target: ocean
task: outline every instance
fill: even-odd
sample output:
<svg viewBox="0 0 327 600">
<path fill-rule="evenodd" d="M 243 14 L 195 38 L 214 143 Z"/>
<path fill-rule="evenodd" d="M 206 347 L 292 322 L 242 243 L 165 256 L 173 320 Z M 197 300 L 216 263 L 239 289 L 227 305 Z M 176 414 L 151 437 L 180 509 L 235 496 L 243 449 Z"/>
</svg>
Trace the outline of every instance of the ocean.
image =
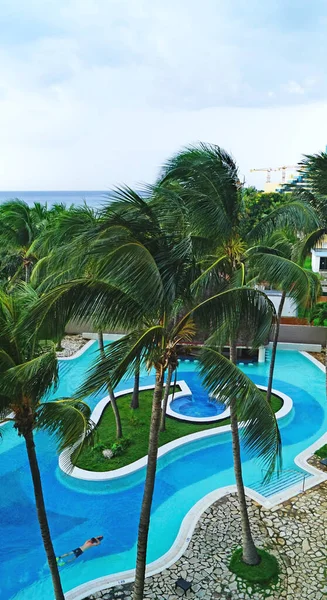
<svg viewBox="0 0 327 600">
<path fill-rule="evenodd" d="M 77 206 L 82 205 L 85 201 L 91 208 L 100 207 L 108 201 L 109 191 L 0 191 L 0 204 L 9 199 L 17 198 L 24 201 L 29 205 L 33 205 L 35 201 L 50 206 L 54 204 L 65 204 L 67 207 L 73 204 Z"/>
</svg>

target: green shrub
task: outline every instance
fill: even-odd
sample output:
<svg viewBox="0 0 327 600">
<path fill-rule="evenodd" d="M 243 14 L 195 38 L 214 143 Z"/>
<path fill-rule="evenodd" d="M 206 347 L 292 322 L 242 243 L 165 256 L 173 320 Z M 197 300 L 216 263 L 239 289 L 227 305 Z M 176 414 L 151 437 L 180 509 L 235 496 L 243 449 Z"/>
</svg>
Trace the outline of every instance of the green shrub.
<svg viewBox="0 0 327 600">
<path fill-rule="evenodd" d="M 123 454 L 123 453 L 130 445 L 131 441 L 127 438 L 122 438 L 111 445 L 110 448 L 113 453 L 113 457 Z"/>
<path fill-rule="evenodd" d="M 94 445 L 91 451 L 100 452 L 100 453 L 104 450 L 110 449 L 112 452 L 114 457 L 121 455 L 129 446 L 131 442 L 128 438 L 123 438 L 119 440 L 118 440 L 113 443 L 111 441 L 103 442 Z"/>
<path fill-rule="evenodd" d="M 110 448 L 111 441 L 110 443 L 110 441 L 106 442 L 101 442 L 93 445 L 93 447 L 91 447 L 92 452 L 101 452 L 106 449 Z"/>
<path fill-rule="evenodd" d="M 261 549 L 256 549 L 261 559 L 259 565 L 251 566 L 243 562 L 242 557 L 242 548 L 238 548 L 233 552 L 229 565 L 229 569 L 238 576 L 252 583 L 256 583 L 263 586 L 276 581 L 279 571 L 279 567 L 276 557 Z"/>
<path fill-rule="evenodd" d="M 327 458 L 327 444 L 325 444 L 314 453 L 314 454 L 320 458 Z"/>
<path fill-rule="evenodd" d="M 316 326 L 325 326 L 326 328 L 327 324 L 327 319 L 323 319 L 323 321 L 322 322 L 319 318 L 315 318 L 314 320 L 313 318 L 313 325 Z"/>
</svg>

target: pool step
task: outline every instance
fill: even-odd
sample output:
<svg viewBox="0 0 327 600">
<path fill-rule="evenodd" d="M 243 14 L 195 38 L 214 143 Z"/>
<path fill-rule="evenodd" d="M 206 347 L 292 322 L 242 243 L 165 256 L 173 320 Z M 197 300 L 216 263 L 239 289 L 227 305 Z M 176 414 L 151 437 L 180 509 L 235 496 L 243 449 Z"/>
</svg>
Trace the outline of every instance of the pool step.
<svg viewBox="0 0 327 600">
<path fill-rule="evenodd" d="M 68 375 L 71 372 L 75 365 L 74 365 L 73 361 L 61 361 L 59 362 L 59 366 L 60 376 L 61 378 Z"/>
<path fill-rule="evenodd" d="M 271 358 L 271 350 L 267 348 L 265 348 L 265 362 L 270 362 Z"/>
<path fill-rule="evenodd" d="M 301 471 L 294 469 L 286 469 L 281 471 L 280 475 L 274 474 L 268 483 L 263 483 L 262 480 L 254 482 L 253 484 L 249 484 L 249 487 L 266 497 L 269 497 L 279 493 L 292 486 L 300 482 L 302 483 L 305 476 L 306 481 L 311 476 Z"/>
</svg>

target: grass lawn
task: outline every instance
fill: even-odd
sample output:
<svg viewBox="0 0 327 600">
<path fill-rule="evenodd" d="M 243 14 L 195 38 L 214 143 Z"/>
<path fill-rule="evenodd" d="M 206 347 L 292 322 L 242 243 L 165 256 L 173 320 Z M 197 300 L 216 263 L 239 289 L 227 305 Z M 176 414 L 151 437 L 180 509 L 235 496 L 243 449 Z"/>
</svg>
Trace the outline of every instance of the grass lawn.
<svg viewBox="0 0 327 600">
<path fill-rule="evenodd" d="M 104 444 L 109 448 L 115 441 L 115 424 L 112 409 L 110 405 L 106 407 L 96 428 L 97 432 L 97 438 L 93 448 L 88 446 L 84 447 L 77 457 L 76 463 L 73 456 L 73 461 L 76 466 L 85 469 L 99 472 L 113 470 L 127 465 L 141 458 L 147 454 L 150 419 L 153 390 L 140 391 L 139 400 L 140 407 L 134 411 L 130 409 L 131 393 L 117 398 L 121 417 L 124 437 L 130 439 L 130 444 L 124 453 L 109 460 L 102 456 L 102 449 L 96 446 Z M 180 421 L 166 417 L 166 431 L 161 433 L 159 439 L 159 446 L 189 434 L 230 424 L 229 418 L 211 424 L 194 424 Z M 281 407 L 283 402 L 279 397 L 272 395 L 272 406 L 276 413 Z"/>
<path fill-rule="evenodd" d="M 251 583 L 257 583 L 264 586 L 271 582 L 276 583 L 279 571 L 279 568 L 277 560 L 274 556 L 263 550 L 257 548 L 257 551 L 261 559 L 260 563 L 255 566 L 250 566 L 242 561 L 242 549 L 238 548 L 232 555 L 229 567 L 232 572 Z"/>
</svg>

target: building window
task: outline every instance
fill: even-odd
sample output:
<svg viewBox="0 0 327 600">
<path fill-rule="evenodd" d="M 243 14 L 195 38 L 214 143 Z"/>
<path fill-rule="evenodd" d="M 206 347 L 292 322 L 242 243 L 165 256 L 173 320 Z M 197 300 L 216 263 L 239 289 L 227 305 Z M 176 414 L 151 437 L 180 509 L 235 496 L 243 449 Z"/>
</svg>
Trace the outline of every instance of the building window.
<svg viewBox="0 0 327 600">
<path fill-rule="evenodd" d="M 318 270 L 321 270 L 326 271 L 327 269 L 327 257 L 320 257 L 320 269 Z"/>
</svg>

